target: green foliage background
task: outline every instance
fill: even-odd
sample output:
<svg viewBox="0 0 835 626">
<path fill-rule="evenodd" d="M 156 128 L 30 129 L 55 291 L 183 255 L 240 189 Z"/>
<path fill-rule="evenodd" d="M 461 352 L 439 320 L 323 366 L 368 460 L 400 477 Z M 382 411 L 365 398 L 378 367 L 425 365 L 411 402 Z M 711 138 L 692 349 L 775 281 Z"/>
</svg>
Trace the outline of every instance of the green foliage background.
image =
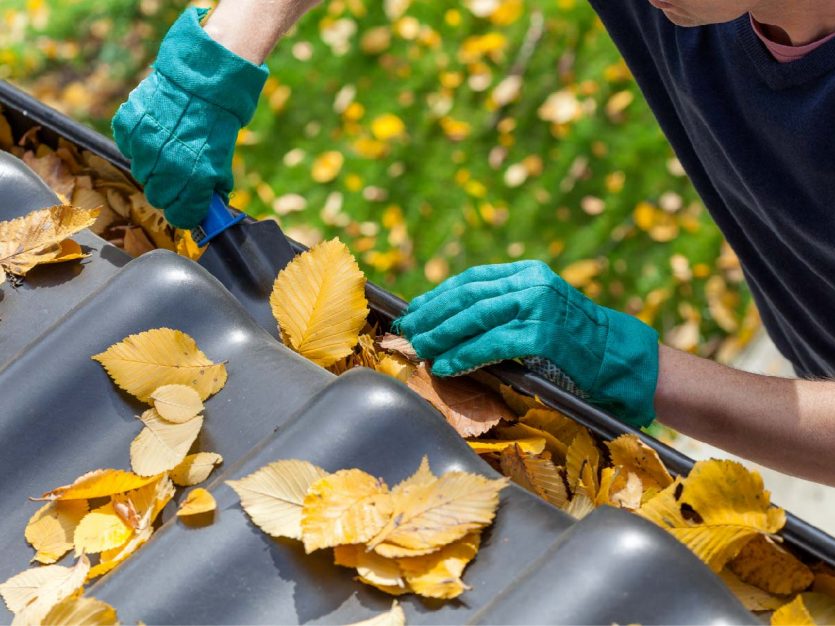
<svg viewBox="0 0 835 626">
<path fill-rule="evenodd" d="M 393 0 L 331 0 L 306 17 L 267 61 L 273 75 L 249 131 L 241 135 L 235 162 L 237 192 L 233 203 L 254 215 L 276 218 L 291 234 L 308 241 L 339 235 L 354 251 L 370 279 L 407 298 L 472 265 L 536 257 L 573 276 L 577 284 L 600 303 L 637 314 L 657 327 L 668 341 L 708 356 L 730 357 L 756 326 L 739 270 L 727 254 L 720 256 L 723 240 L 700 203 L 601 24 L 583 0 L 503 0 L 498 17 L 476 16 L 466 4 L 413 0 L 400 17 L 392 17 Z M 113 111 L 144 75 L 164 33 L 186 3 L 181 0 L 6 0 L 0 12 L 0 76 L 19 84 L 44 101 L 107 133 Z M 317 157 L 333 150 L 345 160 L 333 181 L 317 183 L 310 173 Z M 539 108 L 557 91 L 572 108 L 568 120 L 558 124 L 544 120 Z M 403 123 L 403 134 L 374 143 L 374 119 L 393 114 Z M 498 108 L 493 89 L 510 75 L 521 78 L 519 97 Z M 296 193 L 305 200 L 305 209 L 277 216 L 276 198 Z M 506 177 L 508 167 L 525 163 L 530 174 L 523 185 Z M 334 102 L 354 89 L 356 104 L 346 116 Z M 466 128 L 465 137 L 450 138 L 443 128 L 451 123 Z M 383 152 L 370 159 L 368 145 Z M 636 224 L 636 208 L 645 211 Z"/>
</svg>

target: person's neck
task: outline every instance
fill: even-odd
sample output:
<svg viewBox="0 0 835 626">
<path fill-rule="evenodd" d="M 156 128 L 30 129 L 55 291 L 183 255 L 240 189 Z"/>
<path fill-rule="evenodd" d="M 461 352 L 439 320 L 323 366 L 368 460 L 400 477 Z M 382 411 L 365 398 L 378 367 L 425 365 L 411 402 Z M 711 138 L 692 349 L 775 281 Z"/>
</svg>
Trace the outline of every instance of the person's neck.
<svg viewBox="0 0 835 626">
<path fill-rule="evenodd" d="M 835 0 L 763 0 L 751 11 L 752 17 L 759 23 L 767 37 L 780 44 L 795 46 L 806 45 L 835 32 Z"/>
</svg>

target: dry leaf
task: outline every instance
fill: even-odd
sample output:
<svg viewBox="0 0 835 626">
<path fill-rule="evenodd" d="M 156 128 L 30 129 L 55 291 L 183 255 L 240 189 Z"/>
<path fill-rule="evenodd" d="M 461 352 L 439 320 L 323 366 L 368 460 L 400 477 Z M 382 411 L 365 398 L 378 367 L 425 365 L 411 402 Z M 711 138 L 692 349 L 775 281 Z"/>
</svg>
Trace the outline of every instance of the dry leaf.
<svg viewBox="0 0 835 626">
<path fill-rule="evenodd" d="M 425 481 L 392 493 L 393 513 L 388 523 L 368 545 L 383 556 L 392 557 L 418 556 L 429 553 L 491 523 L 495 515 L 499 500 L 498 492 L 508 484 L 508 478 L 491 480 L 482 476 L 460 472 L 450 472 L 431 482 Z"/>
<path fill-rule="evenodd" d="M 609 503 L 616 506 L 632 510 L 637 510 L 642 505 L 642 498 L 644 490 L 642 481 L 636 473 L 628 472 L 627 478 L 621 489 L 618 489 L 618 485 L 614 485 L 609 499 Z M 621 477 L 626 470 L 622 468 Z"/>
<path fill-rule="evenodd" d="M 117 385 L 143 402 L 148 402 L 152 393 L 162 385 L 179 384 L 188 385 L 195 389 L 203 400 L 222 389 L 228 377 L 224 363 L 214 364 L 201 352 L 192 338 L 183 332 L 166 328 L 159 328 L 132 335 L 92 358 L 101 363 Z"/>
<path fill-rule="evenodd" d="M 270 299 L 271 308 L 282 332 L 291 348 L 312 361 L 326 368 L 351 353 L 369 312 L 364 292 L 366 280 L 346 246 L 336 239 L 322 243 L 299 255 L 280 272 L 275 282 Z"/>
<path fill-rule="evenodd" d="M 202 488 L 195 488 L 188 493 L 186 497 L 180 505 L 176 514 L 179 517 L 201 514 L 210 512 L 216 510 L 216 502 L 211 493 Z"/>
<path fill-rule="evenodd" d="M 80 245 L 76 242 L 70 239 L 66 239 L 59 243 L 59 248 L 56 257 L 51 259 L 42 261 L 38 265 L 44 265 L 60 263 L 87 258 L 91 255 L 87 253 L 84 253 Z"/>
<path fill-rule="evenodd" d="M 539 455 L 545 450 L 545 439 L 541 437 L 530 437 L 526 438 L 501 440 L 495 439 L 472 439 L 466 441 L 472 450 L 478 454 L 499 453 L 506 449 L 514 446 L 518 446 L 522 452 L 532 455 Z"/>
<path fill-rule="evenodd" d="M 588 435 L 588 430 L 584 427 L 559 412 L 549 409 L 536 408 L 528 410 L 520 419 L 520 422 L 530 427 L 547 432 L 560 442 L 567 451 L 567 447 L 571 444 L 579 433 L 584 432 Z M 566 452 L 562 452 L 564 457 Z"/>
<path fill-rule="evenodd" d="M 593 511 L 595 507 L 594 502 L 589 496 L 584 493 L 579 493 L 574 495 L 568 506 L 564 510 L 570 515 L 576 519 L 581 520 Z"/>
<path fill-rule="evenodd" d="M 720 572 L 719 576 L 728 588 L 737 598 L 743 605 L 747 609 L 751 611 L 769 611 L 777 609 L 784 605 L 786 602 L 785 598 L 778 597 L 742 581 L 733 573 L 726 569 Z"/>
<path fill-rule="evenodd" d="M 182 462 L 198 435 L 203 425 L 203 417 L 199 416 L 185 423 L 172 423 L 161 418 L 155 409 L 148 409 L 139 418 L 145 426 L 131 444 L 130 451 L 131 466 L 136 473 L 142 476 L 153 476 L 172 469 Z"/>
<path fill-rule="evenodd" d="M 439 378 L 431 375 L 422 362 L 407 382 L 408 386 L 438 409 L 452 427 L 463 437 L 473 437 L 483 434 L 495 426 L 503 419 L 512 420 L 514 416 L 492 391 L 465 377 L 453 378 Z"/>
<path fill-rule="evenodd" d="M 241 479 L 226 482 L 240 497 L 242 507 L 258 527 L 273 537 L 287 537 L 300 540 L 302 536 L 301 525 L 303 503 L 310 486 L 328 474 L 324 470 L 306 461 L 294 460 L 283 460 L 272 463 Z"/>
<path fill-rule="evenodd" d="M 477 554 L 480 543 L 480 532 L 471 532 L 461 539 L 443 547 L 436 552 L 423 556 L 399 559 L 398 562 L 410 588 L 422 596 L 443 599 L 456 598 L 468 588 L 461 579 L 465 567 Z"/>
<path fill-rule="evenodd" d="M 53 501 L 46 504 L 37 511 L 30 519 L 25 529 L 25 538 L 37 551 L 33 559 L 43 564 L 49 564 L 54 563 L 61 558 L 73 547 L 73 535 L 76 527 L 81 520 L 88 512 L 88 503 L 83 500 L 72 500 L 68 501 Z"/>
<path fill-rule="evenodd" d="M 334 547 L 334 553 L 335 563 L 342 566 L 356 568 L 360 580 L 383 591 L 392 595 L 401 595 L 409 592 L 410 588 L 406 583 L 402 570 L 396 560 L 387 558 L 367 549 L 360 544 L 344 545 Z"/>
<path fill-rule="evenodd" d="M 541 409 L 545 407 L 538 399 L 521 393 L 507 385 L 501 384 L 499 390 L 504 401 L 514 412 L 518 416 L 522 416 L 532 409 Z"/>
<path fill-rule="evenodd" d="M 98 215 L 98 211 L 77 209 L 69 205 L 59 205 L 48 208 L 34 211 L 22 217 L 9 221 L 0 222 L 0 266 L 8 273 L 21 276 L 40 263 L 54 259 L 61 254 L 61 242 L 75 233 L 91 225 Z"/>
<path fill-rule="evenodd" d="M 587 466 L 596 477 L 600 459 L 599 452 L 592 437 L 587 430 L 583 428 L 575 437 L 568 449 L 566 456 L 566 468 L 568 484 L 571 491 L 575 492 L 582 477 L 583 468 Z M 586 484 L 586 488 L 592 488 L 592 493 L 587 495 L 593 497 L 597 492 L 596 486 Z"/>
<path fill-rule="evenodd" d="M 507 448 L 501 452 L 500 461 L 502 472 L 512 480 L 524 488 L 557 507 L 564 508 L 568 503 L 568 493 L 564 478 L 554 464 L 549 460 L 526 453 L 518 444 Z"/>
<path fill-rule="evenodd" d="M 567 446 L 547 431 L 520 422 L 509 426 L 502 425 L 496 428 L 493 432 L 497 439 L 512 440 L 530 438 L 538 438 L 545 441 L 545 448 L 554 460 L 561 463 L 565 462 L 567 451 Z"/>
<path fill-rule="evenodd" d="M 216 453 L 202 452 L 188 455 L 174 468 L 170 471 L 169 475 L 174 483 L 179 486 L 193 486 L 206 480 L 214 468 L 223 461 L 222 456 Z"/>
<path fill-rule="evenodd" d="M 391 515 L 392 509 L 391 496 L 385 483 L 358 469 L 342 470 L 324 477 L 311 484 L 304 499 L 301 520 L 302 539 L 307 553 L 319 549 L 344 544 L 364 543 L 368 541 L 384 528 Z"/>
<path fill-rule="evenodd" d="M 158 476 L 143 477 L 124 470 L 112 469 L 99 469 L 87 473 L 75 480 L 72 484 L 59 487 L 45 493 L 39 498 L 32 498 L 36 500 L 86 500 L 121 493 L 142 487 L 157 480 Z"/>
<path fill-rule="evenodd" d="M 83 554 L 72 567 L 52 565 L 30 568 L 10 578 L 0 585 L 0 593 L 10 611 L 16 614 L 14 624 L 39 624 L 54 605 L 75 593 L 83 584 L 90 567 L 89 559 Z"/>
<path fill-rule="evenodd" d="M 177 254 L 194 261 L 198 261 L 208 247 L 199 247 L 193 238 L 189 230 L 177 230 L 175 237 L 175 246 Z"/>
<path fill-rule="evenodd" d="M 143 229 L 139 226 L 127 227 L 124 233 L 123 248 L 127 254 L 135 258 L 156 249 L 156 247 L 150 240 Z"/>
<path fill-rule="evenodd" d="M 622 466 L 627 471 L 637 475 L 644 486 L 654 486 L 661 490 L 670 485 L 674 480 L 667 470 L 656 451 L 642 441 L 635 435 L 625 434 L 614 440 L 606 443 L 610 453 L 612 464 Z"/>
<path fill-rule="evenodd" d="M 728 568 L 743 581 L 773 594 L 788 595 L 795 594 L 809 588 L 814 581 L 814 575 L 811 570 L 794 556 L 766 536 L 758 536 L 746 544 L 735 558 L 728 563 Z"/>
<path fill-rule="evenodd" d="M 394 601 L 390 610 L 369 619 L 354 623 L 348 626 L 405 626 L 405 615 L 402 609 L 396 601 Z"/>
<path fill-rule="evenodd" d="M 678 480 L 643 505 L 637 513 L 665 528 L 716 572 L 721 571 L 725 564 L 737 555 L 744 545 L 758 535 L 776 533 L 785 523 L 785 511 L 769 506 L 769 493 L 764 490 L 761 477 L 733 461 L 711 460 L 696 463 L 685 481 Z"/>
<path fill-rule="evenodd" d="M 835 599 L 823 594 L 815 593 L 805 593 L 798 596 L 791 602 L 777 610 L 772 616 L 771 621 L 772 626 L 820 626 L 835 624 Z"/>
<path fill-rule="evenodd" d="M 379 345 L 383 350 L 395 352 L 409 361 L 415 363 L 419 361 L 419 357 L 408 339 L 391 333 L 387 333 L 377 340 Z"/>
<path fill-rule="evenodd" d="M 414 372 L 415 368 L 409 361 L 397 355 L 383 355 L 375 366 L 376 371 L 387 375 L 406 383 Z"/>
<path fill-rule="evenodd" d="M 106 603 L 95 598 L 77 597 L 70 597 L 59 602 L 47 613 L 42 622 L 44 626 L 118 626 L 119 622 L 115 609 Z"/>
<path fill-rule="evenodd" d="M 189 386 L 180 384 L 164 385 L 156 389 L 150 396 L 154 407 L 161 418 L 174 423 L 182 423 L 191 420 L 204 410 L 204 406 L 197 391 Z"/>
<path fill-rule="evenodd" d="M 114 510 L 113 502 L 109 502 L 104 505 L 93 510 L 84 517 L 75 529 L 74 538 L 75 552 L 76 556 L 86 553 L 97 553 L 115 548 L 123 544 L 133 535 L 134 529 L 125 523 L 120 515 Z"/>
</svg>

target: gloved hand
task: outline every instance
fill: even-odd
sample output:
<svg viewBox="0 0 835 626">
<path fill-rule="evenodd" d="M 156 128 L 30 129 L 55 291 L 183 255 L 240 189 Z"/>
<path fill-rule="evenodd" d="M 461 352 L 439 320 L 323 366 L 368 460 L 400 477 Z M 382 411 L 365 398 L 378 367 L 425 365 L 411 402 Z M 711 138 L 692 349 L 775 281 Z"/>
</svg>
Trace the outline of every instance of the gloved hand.
<svg viewBox="0 0 835 626">
<path fill-rule="evenodd" d="M 487 364 L 512 358 L 539 357 L 556 366 L 593 402 L 609 409 L 625 421 L 636 426 L 648 425 L 654 418 L 654 396 L 658 373 L 658 336 L 655 331 L 632 316 L 597 305 L 564 281 L 540 261 L 522 261 L 515 263 L 474 267 L 450 279 L 412 301 L 405 315 L 395 322 L 394 328 L 409 339 L 419 356 L 433 361 L 432 373 L 441 376 L 459 375 Z"/>
<path fill-rule="evenodd" d="M 258 66 L 236 55 L 212 39 L 201 27 L 200 21 L 208 10 L 191 8 L 185 11 L 164 38 L 151 74 L 132 91 L 127 101 L 121 105 L 112 122 L 113 135 L 119 148 L 131 161 L 131 172 L 143 186 L 150 204 L 163 209 L 167 220 L 178 228 L 193 228 L 206 216 L 213 191 L 218 191 L 226 201 L 233 186 L 231 163 L 238 131 L 250 121 L 268 74 L 266 66 Z"/>
</svg>

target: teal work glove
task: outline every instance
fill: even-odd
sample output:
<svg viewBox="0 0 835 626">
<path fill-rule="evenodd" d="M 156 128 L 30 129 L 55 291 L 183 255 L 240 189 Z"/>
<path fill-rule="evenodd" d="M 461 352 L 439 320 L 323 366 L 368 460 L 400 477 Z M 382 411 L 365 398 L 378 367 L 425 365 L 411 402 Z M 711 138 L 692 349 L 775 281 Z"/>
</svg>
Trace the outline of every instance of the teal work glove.
<svg viewBox="0 0 835 626">
<path fill-rule="evenodd" d="M 658 336 L 655 331 L 632 316 L 597 305 L 569 285 L 542 262 L 522 261 L 516 263 L 473 267 L 412 301 L 403 317 L 395 322 L 395 328 L 410 340 L 419 356 L 433 361 L 432 373 L 441 376 L 459 375 L 484 365 L 506 359 L 533 357 L 557 368 L 596 404 L 603 406 L 634 426 L 648 425 L 654 418 L 654 396 L 658 373 Z"/>
<path fill-rule="evenodd" d="M 131 170 L 135 178 L 144 185 L 147 198 L 152 205 L 164 209 L 167 220 L 176 227 L 193 228 L 206 216 L 213 191 L 218 191 L 227 200 L 233 186 L 231 163 L 238 131 L 250 121 L 268 74 L 266 66 L 257 66 L 233 53 L 212 39 L 199 24 L 206 9 L 187 9 L 163 39 L 152 73 L 132 91 L 127 101 L 121 105 L 112 122 L 113 135 L 119 148 L 131 161 Z"/>
</svg>

